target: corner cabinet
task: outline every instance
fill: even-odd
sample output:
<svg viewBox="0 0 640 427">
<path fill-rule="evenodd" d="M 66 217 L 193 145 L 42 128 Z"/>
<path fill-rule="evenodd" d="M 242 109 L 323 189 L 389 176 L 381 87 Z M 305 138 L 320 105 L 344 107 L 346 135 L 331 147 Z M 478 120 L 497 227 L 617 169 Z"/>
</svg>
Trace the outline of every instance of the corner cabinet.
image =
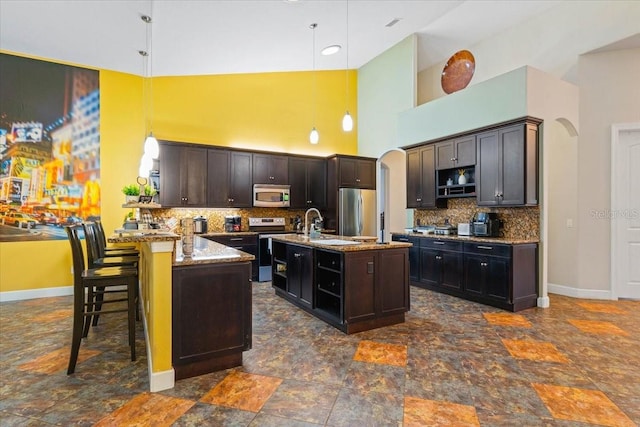
<svg viewBox="0 0 640 427">
<path fill-rule="evenodd" d="M 435 159 L 435 149 L 433 145 L 429 145 L 407 150 L 407 208 L 434 208 L 442 206 L 442 202 L 436 201 L 436 182 Z"/>
<path fill-rule="evenodd" d="M 376 189 L 376 159 L 370 158 L 337 155 L 329 158 L 330 173 L 335 173 L 337 176 L 337 188 L 343 188 Z"/>
<path fill-rule="evenodd" d="M 203 264 L 172 268 L 172 362 L 177 380 L 242 365 L 242 352 L 250 349 L 252 344 L 252 293 L 249 262 L 233 263 Z"/>
<path fill-rule="evenodd" d="M 481 133 L 477 135 L 477 155 L 476 178 L 477 204 L 481 206 L 507 206 L 538 205 L 538 123 L 528 121 Z"/>
<path fill-rule="evenodd" d="M 207 206 L 207 152 L 205 148 L 198 147 L 181 144 L 170 144 L 163 141 L 159 142 L 160 150 L 159 162 L 160 174 L 160 187 L 159 202 L 164 207 Z"/>
</svg>

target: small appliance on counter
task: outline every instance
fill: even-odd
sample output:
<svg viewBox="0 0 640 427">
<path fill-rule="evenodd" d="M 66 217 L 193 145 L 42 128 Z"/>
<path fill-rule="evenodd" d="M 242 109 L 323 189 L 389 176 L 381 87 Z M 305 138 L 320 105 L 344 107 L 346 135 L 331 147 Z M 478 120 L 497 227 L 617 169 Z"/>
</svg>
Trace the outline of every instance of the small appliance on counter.
<svg viewBox="0 0 640 427">
<path fill-rule="evenodd" d="M 237 232 L 241 231 L 241 216 L 235 215 L 231 216 L 225 216 L 225 232 Z"/>
<path fill-rule="evenodd" d="M 497 218 L 497 213 L 487 212 L 478 212 L 472 220 L 473 227 L 472 234 L 476 236 L 491 237 L 496 237 L 500 235 L 501 221 Z"/>
<path fill-rule="evenodd" d="M 472 230 L 472 223 L 466 222 L 468 223 L 458 223 L 457 230 L 457 234 L 460 236 L 471 236 L 473 235 Z"/>
<path fill-rule="evenodd" d="M 196 234 L 200 234 L 207 233 L 207 220 L 205 217 L 201 216 L 196 216 L 198 217 L 194 217 L 194 233 Z"/>
<path fill-rule="evenodd" d="M 434 234 L 439 235 L 455 235 L 457 232 L 457 228 L 450 223 L 448 219 L 445 219 L 444 224 L 435 226 L 434 233 Z"/>
</svg>

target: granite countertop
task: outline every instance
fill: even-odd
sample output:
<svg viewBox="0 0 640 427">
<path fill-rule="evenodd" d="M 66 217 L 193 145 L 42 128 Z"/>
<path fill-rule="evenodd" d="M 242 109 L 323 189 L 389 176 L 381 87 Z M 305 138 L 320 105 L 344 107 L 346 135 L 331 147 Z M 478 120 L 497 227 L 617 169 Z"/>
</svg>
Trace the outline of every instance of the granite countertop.
<svg viewBox="0 0 640 427">
<path fill-rule="evenodd" d="M 392 235 L 401 235 L 420 238 L 424 238 L 470 242 L 492 243 L 513 244 L 511 245 L 520 244 L 525 244 L 538 243 L 540 239 L 519 239 L 503 237 L 492 237 L 470 236 L 448 235 L 443 235 L 427 234 L 411 232 L 391 232 Z"/>
<path fill-rule="evenodd" d="M 307 236 L 298 234 L 282 234 L 273 236 L 272 240 L 324 249 L 328 249 L 345 252 L 393 249 L 408 247 L 412 247 L 412 243 L 400 242 L 390 242 L 383 244 L 379 244 L 375 242 L 367 241 L 358 241 L 358 236 L 351 236 L 331 235 L 321 234 L 321 237 L 317 239 L 311 239 Z M 333 240 L 340 240 L 353 242 L 353 244 L 339 244 L 341 245 L 327 244 Z"/>
<path fill-rule="evenodd" d="M 208 264 L 238 262 L 253 261 L 255 256 L 233 248 L 214 242 L 202 237 L 194 235 L 193 252 L 191 258 L 185 258 L 183 255 L 181 242 L 177 242 L 175 246 L 175 256 L 173 266 L 180 266 L 200 264 Z"/>
<path fill-rule="evenodd" d="M 230 232 L 226 232 L 222 231 L 223 232 L 210 232 L 199 234 L 196 235 L 203 237 L 209 236 L 213 237 L 228 236 L 254 236 L 258 234 L 257 232 L 251 231 Z"/>
<path fill-rule="evenodd" d="M 128 230 L 124 231 L 117 231 L 106 239 L 110 243 L 129 243 L 150 242 L 171 241 L 180 240 L 182 236 L 171 232 L 162 232 L 155 230 Z"/>
</svg>

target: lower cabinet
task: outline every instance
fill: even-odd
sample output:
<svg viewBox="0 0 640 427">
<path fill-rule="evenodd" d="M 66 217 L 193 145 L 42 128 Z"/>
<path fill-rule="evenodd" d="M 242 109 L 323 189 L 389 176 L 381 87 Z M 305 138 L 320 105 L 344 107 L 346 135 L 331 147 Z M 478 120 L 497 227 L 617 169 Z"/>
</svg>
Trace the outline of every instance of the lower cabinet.
<svg viewBox="0 0 640 427">
<path fill-rule="evenodd" d="M 409 238 L 418 240 L 419 258 L 417 265 L 411 264 L 410 281 L 412 285 L 452 295 L 512 311 L 520 310 L 537 306 L 537 243 L 517 244 L 487 243 L 481 242 L 465 242 L 427 237 L 417 237 L 401 235 L 393 235 L 393 240 L 402 241 Z"/>
<path fill-rule="evenodd" d="M 203 264 L 180 267 L 174 267 L 172 275 L 172 362 L 177 380 L 242 365 L 242 352 L 250 349 L 252 341 L 252 294 L 249 262 L 234 263 Z"/>
<path fill-rule="evenodd" d="M 314 315 L 348 334 L 403 322 L 405 312 L 409 310 L 409 288 L 408 284 L 409 260 L 407 248 L 346 252 L 307 247 L 275 241 L 272 242 L 273 255 L 273 276 L 272 285 L 277 294 Z M 312 260 L 311 265 L 306 260 Z"/>
</svg>

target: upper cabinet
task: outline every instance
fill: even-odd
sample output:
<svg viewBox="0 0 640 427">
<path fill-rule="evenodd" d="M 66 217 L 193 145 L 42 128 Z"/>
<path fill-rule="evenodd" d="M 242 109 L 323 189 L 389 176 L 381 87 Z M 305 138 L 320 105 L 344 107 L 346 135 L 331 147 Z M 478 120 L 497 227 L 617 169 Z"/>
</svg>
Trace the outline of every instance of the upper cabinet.
<svg viewBox="0 0 640 427">
<path fill-rule="evenodd" d="M 252 153 L 213 149 L 207 149 L 207 156 L 208 163 L 207 176 L 207 206 L 212 207 L 252 207 Z"/>
<path fill-rule="evenodd" d="M 205 206 L 207 202 L 206 186 L 207 182 L 207 154 L 206 149 L 195 146 L 180 144 L 172 144 L 161 142 L 159 163 L 160 171 L 160 204 L 164 207 Z"/>
<path fill-rule="evenodd" d="M 349 188 L 376 189 L 376 159 L 350 156 L 333 156 L 329 162 L 335 162 L 335 168 L 337 175 L 338 188 Z"/>
<path fill-rule="evenodd" d="M 306 209 L 312 207 L 320 209 L 326 208 L 326 190 L 327 186 L 326 171 L 326 163 L 324 159 L 297 157 L 289 157 L 289 165 L 290 201 L 290 207 L 297 209 Z"/>
<path fill-rule="evenodd" d="M 477 202 L 479 206 L 505 206 L 534 205 L 538 203 L 537 197 L 538 165 L 537 153 L 538 147 L 538 123 L 524 122 L 477 134 L 477 156 L 478 164 L 476 168 L 477 196 Z"/>
<path fill-rule="evenodd" d="M 433 145 L 428 145 L 407 150 L 407 208 L 436 208 L 436 182 L 435 159 L 434 155 L 435 151 Z"/>
<path fill-rule="evenodd" d="M 288 167 L 288 157 L 268 154 L 263 154 L 253 153 L 253 183 L 258 184 L 289 184 Z"/>
<path fill-rule="evenodd" d="M 475 135 L 470 135 L 435 144 L 436 160 L 436 170 L 455 168 L 459 168 L 467 166 L 475 165 L 476 161 L 476 142 Z"/>
</svg>

